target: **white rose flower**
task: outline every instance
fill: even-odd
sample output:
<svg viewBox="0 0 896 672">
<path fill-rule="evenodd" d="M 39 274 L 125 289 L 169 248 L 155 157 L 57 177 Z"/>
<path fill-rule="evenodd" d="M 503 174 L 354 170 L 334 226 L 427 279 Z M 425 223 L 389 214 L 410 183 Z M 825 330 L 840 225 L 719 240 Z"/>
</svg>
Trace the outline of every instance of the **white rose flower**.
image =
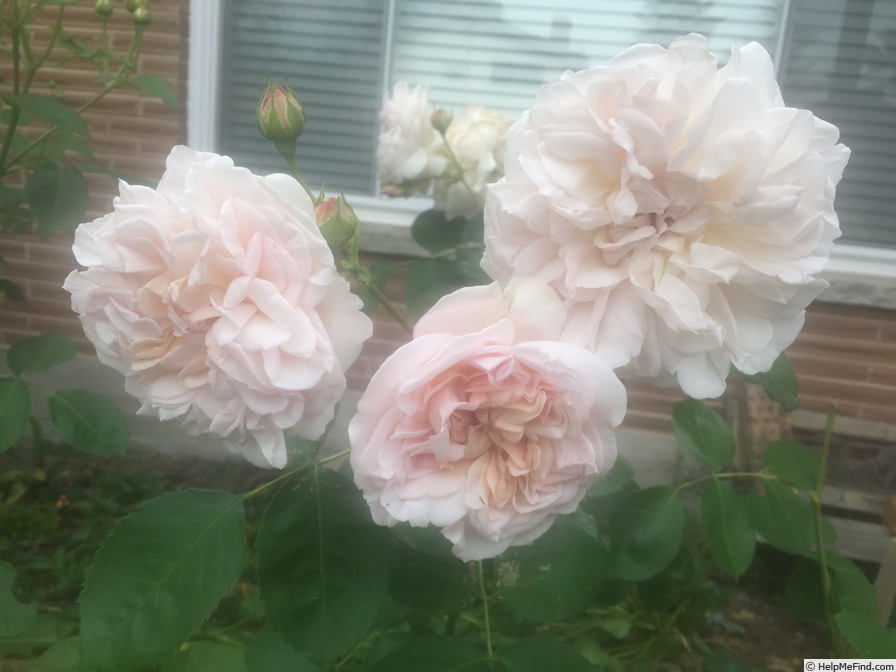
<svg viewBox="0 0 896 672">
<path fill-rule="evenodd" d="M 441 174 L 445 168 L 446 162 L 443 152 L 443 138 L 434 127 L 431 120 L 434 108 L 429 100 L 427 90 L 419 86 L 412 89 L 403 81 L 395 84 L 391 97 L 386 100 L 380 113 L 382 131 L 378 139 L 377 156 L 379 178 L 384 186 L 400 187 L 407 193 L 418 191 L 424 192 L 429 188 L 431 180 Z"/>
<path fill-rule="evenodd" d="M 691 35 L 675 40 L 667 50 L 657 45 L 637 45 L 603 66 L 564 75 L 541 89 L 532 108 L 508 133 L 505 178 L 490 188 L 486 206 L 486 252 L 482 267 L 502 283 L 516 276 L 533 276 L 550 284 L 567 301 L 570 319 L 564 337 L 599 351 L 622 375 L 676 383 L 692 398 L 719 397 L 731 364 L 748 375 L 766 371 L 802 328 L 805 308 L 827 284 L 817 278 L 840 231 L 833 205 L 835 190 L 850 153 L 838 140 L 838 130 L 805 110 L 785 108 L 768 54 L 756 43 L 734 50 L 728 63 L 719 69 L 702 36 Z"/>
<path fill-rule="evenodd" d="M 503 174 L 503 161 L 505 136 L 512 122 L 510 118 L 493 112 L 480 105 L 472 105 L 452 120 L 445 134 L 445 141 L 457 161 L 457 166 L 449 167 L 443 176 L 436 181 L 434 193 L 435 207 L 444 211 L 448 220 L 460 216 L 471 217 L 482 212 L 487 184 L 500 178 Z"/>
<path fill-rule="evenodd" d="M 167 159 L 167 169 L 156 190 L 122 183 L 112 213 L 77 228 L 73 250 L 78 261 L 88 269 L 71 273 L 64 285 L 100 360 L 123 374 L 127 391 L 143 402 L 140 413 L 156 414 L 163 420 L 179 417 L 190 434 L 207 433 L 221 437 L 256 465 L 282 467 L 287 459 L 283 430 L 290 427 L 310 440 L 321 436 L 346 386 L 344 370 L 354 361 L 373 327 L 361 310 L 361 303 L 335 268 L 333 256 L 318 228 L 311 200 L 297 182 L 287 175 L 258 176 L 235 166 L 229 158 L 176 146 Z"/>
</svg>

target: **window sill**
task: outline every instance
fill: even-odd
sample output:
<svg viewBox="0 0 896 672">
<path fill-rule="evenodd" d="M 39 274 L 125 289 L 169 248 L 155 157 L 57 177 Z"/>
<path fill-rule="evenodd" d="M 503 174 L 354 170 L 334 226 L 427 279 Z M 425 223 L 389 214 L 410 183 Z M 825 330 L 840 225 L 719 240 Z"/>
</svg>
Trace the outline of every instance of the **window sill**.
<svg viewBox="0 0 896 672">
<path fill-rule="evenodd" d="M 896 310 L 896 250 L 840 243 L 836 245 L 829 263 L 822 276 L 831 286 L 820 295 L 819 300 L 829 303 L 866 306 Z M 421 256 L 427 253 L 412 240 L 409 227 L 417 214 L 431 206 L 431 200 L 423 198 L 395 200 L 374 197 L 352 196 L 350 200 L 364 227 L 362 246 L 365 251 L 370 252 L 408 256 Z"/>
</svg>

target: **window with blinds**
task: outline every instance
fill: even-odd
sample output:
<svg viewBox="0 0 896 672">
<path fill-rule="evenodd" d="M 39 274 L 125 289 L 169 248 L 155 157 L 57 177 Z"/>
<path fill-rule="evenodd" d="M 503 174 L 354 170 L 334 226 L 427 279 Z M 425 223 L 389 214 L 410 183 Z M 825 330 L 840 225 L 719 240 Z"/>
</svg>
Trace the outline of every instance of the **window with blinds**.
<svg viewBox="0 0 896 672">
<path fill-rule="evenodd" d="M 255 129 L 255 107 L 266 78 L 287 79 L 301 97 L 309 119 L 299 146 L 298 163 L 309 182 L 334 191 L 371 195 L 377 193 L 375 154 L 379 110 L 383 99 L 396 81 L 428 85 L 434 103 L 455 111 L 477 102 L 515 117 L 531 103 L 538 88 L 564 71 L 601 63 L 638 41 L 666 44 L 685 32 L 703 32 L 711 47 L 723 60 L 732 47 L 755 39 L 781 58 L 782 85 L 787 104 L 805 107 L 842 128 L 844 141 L 853 148 L 853 157 L 837 197 L 846 240 L 896 247 L 896 227 L 890 213 L 896 212 L 896 72 L 896 3 L 888 0 L 630 0 L 452 0 L 224 0 L 218 150 L 259 171 L 283 170 L 283 161 Z"/>
<path fill-rule="evenodd" d="M 795 0 L 792 9 L 784 56 L 780 69 L 782 88 L 787 104 L 812 110 L 815 114 L 839 127 L 842 141 L 853 150 L 850 161 L 837 192 L 837 207 L 845 240 L 861 244 L 896 247 L 896 3 L 891 0 Z"/>
</svg>

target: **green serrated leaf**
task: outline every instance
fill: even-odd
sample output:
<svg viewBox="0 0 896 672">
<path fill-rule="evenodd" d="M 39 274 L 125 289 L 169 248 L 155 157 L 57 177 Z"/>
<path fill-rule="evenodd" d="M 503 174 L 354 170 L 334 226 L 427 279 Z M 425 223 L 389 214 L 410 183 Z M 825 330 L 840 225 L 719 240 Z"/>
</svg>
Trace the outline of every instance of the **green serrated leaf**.
<svg viewBox="0 0 896 672">
<path fill-rule="evenodd" d="M 532 544 L 511 549 L 503 554 L 498 561 L 498 595 L 506 606 L 516 615 L 542 622 L 559 622 L 568 621 L 584 611 L 597 594 L 609 570 L 609 557 L 602 544 L 569 521 L 559 519 L 548 532 Z"/>
<path fill-rule="evenodd" d="M 245 652 L 245 660 L 247 672 L 320 672 L 320 669 L 288 645 L 274 630 L 270 625 L 265 625 L 249 642 Z"/>
<path fill-rule="evenodd" d="M 679 444 L 689 455 L 706 464 L 716 471 L 720 470 L 733 459 L 736 447 L 734 435 L 721 416 L 714 410 L 702 402 L 692 399 L 688 399 L 675 404 L 672 414 L 675 437 Z"/>
<path fill-rule="evenodd" d="M 866 612 L 862 611 L 843 610 L 834 615 L 834 621 L 842 634 L 861 656 L 874 659 L 882 659 L 887 660 L 896 658 L 896 630 L 886 628 L 877 623 L 874 617 Z"/>
<path fill-rule="evenodd" d="M 24 434 L 28 427 L 31 404 L 31 397 L 29 389 L 23 381 L 13 378 L 0 378 L 0 452 L 7 450 Z"/>
<path fill-rule="evenodd" d="M 88 182 L 79 169 L 73 166 L 54 163 L 46 163 L 38 168 L 28 177 L 25 188 L 28 203 L 32 213 L 38 222 L 38 232 L 43 239 L 49 238 L 54 232 L 61 231 L 71 234 L 84 219 L 88 203 Z"/>
<path fill-rule="evenodd" d="M 514 643 L 510 647 L 499 653 L 499 658 L 507 665 L 506 670 L 514 672 L 544 672 L 548 670 L 561 670 L 565 672 L 594 672 L 592 665 L 575 650 L 556 639 L 545 637 L 535 637 Z"/>
<path fill-rule="evenodd" d="M 150 75 L 133 76 L 131 80 L 137 88 L 148 95 L 158 98 L 162 101 L 169 110 L 175 110 L 178 106 L 178 100 L 176 94 L 165 77 Z"/>
<path fill-rule="evenodd" d="M 72 358 L 77 352 L 77 346 L 71 338 L 58 334 L 48 333 L 21 339 L 9 348 L 6 355 L 6 360 L 10 369 L 17 375 L 24 375 L 49 368 L 62 363 Z"/>
<path fill-rule="evenodd" d="M 312 476 L 294 488 L 284 488 L 272 500 L 258 534 L 257 557 L 259 588 L 269 620 L 288 643 L 314 661 L 331 661 L 365 636 L 372 625 L 388 589 L 389 566 L 389 536 L 386 530 L 373 524 L 364 499 L 350 481 L 334 471 L 315 469 Z"/>
<path fill-rule="evenodd" d="M 763 468 L 791 485 L 805 491 L 812 491 L 817 487 L 821 465 L 820 458 L 802 444 L 793 440 L 779 440 L 769 444 L 763 454 Z"/>
<path fill-rule="evenodd" d="M 702 494 L 700 516 L 701 526 L 711 554 L 719 567 L 734 578 L 739 578 L 752 563 L 756 545 L 756 531 L 751 522 L 749 513 L 738 494 L 728 484 L 713 478 L 707 485 Z"/>
<path fill-rule="evenodd" d="M 99 549 L 86 577 L 80 600 L 82 651 L 84 665 L 102 670 L 140 669 L 154 665 L 171 653 L 196 630 L 230 589 L 239 572 L 245 546 L 245 516 L 241 499 L 231 493 L 188 489 L 167 493 L 143 504 L 119 522 Z"/>
<path fill-rule="evenodd" d="M 416 549 L 396 538 L 393 544 L 390 583 L 390 592 L 395 599 L 413 609 L 427 613 L 452 613 L 461 611 L 472 599 L 474 585 L 466 564 L 454 556 L 436 556 Z"/>
<path fill-rule="evenodd" d="M 466 285 L 465 278 L 454 263 L 446 259 L 440 258 L 420 258 L 411 262 L 404 283 L 404 294 L 405 302 L 410 312 L 415 318 L 419 318 L 443 296 Z"/>
<path fill-rule="evenodd" d="M 89 135 L 86 123 L 82 116 L 69 106 L 52 97 L 43 95 L 27 93 L 11 96 L 9 100 L 10 104 L 18 107 L 33 117 L 48 124 L 62 131 L 83 135 Z"/>
<path fill-rule="evenodd" d="M 0 560 L 0 637 L 5 637 L 22 633 L 33 627 L 36 623 L 37 609 L 36 604 L 32 603 L 23 604 L 16 599 L 12 592 L 12 587 L 16 577 L 14 566 Z"/>
<path fill-rule="evenodd" d="M 101 455 L 119 455 L 125 452 L 129 444 L 130 436 L 126 421 L 122 413 L 110 402 L 101 396 L 84 390 L 70 389 L 57 391 L 49 395 L 48 402 L 52 424 L 61 437 L 83 452 Z"/>
<path fill-rule="evenodd" d="M 683 536 L 684 522 L 684 506 L 675 488 L 655 486 L 634 492 L 624 498 L 614 510 L 609 523 L 609 529 L 612 577 L 630 581 L 639 581 L 653 576 L 669 565 L 678 553 Z"/>
<path fill-rule="evenodd" d="M 466 221 L 462 218 L 447 220 L 443 211 L 432 209 L 421 212 L 414 220 L 411 227 L 411 233 L 415 242 L 428 251 L 433 254 L 459 246 L 463 241 L 463 232 Z"/>
<path fill-rule="evenodd" d="M 764 480 L 764 494 L 753 494 L 745 496 L 751 518 L 758 532 L 771 544 L 787 552 L 799 555 L 809 552 L 814 544 L 814 515 L 810 504 L 801 498 L 788 486 L 773 480 Z"/>
<path fill-rule="evenodd" d="M 614 494 L 620 492 L 633 484 L 634 480 L 634 470 L 626 459 L 619 455 L 609 472 L 599 478 L 597 482 L 589 489 L 586 497 L 602 497 Z"/>
<path fill-rule="evenodd" d="M 786 411 L 794 411 L 798 406 L 798 384 L 795 373 L 788 358 L 782 353 L 776 360 L 769 371 L 762 373 L 749 375 L 741 374 L 749 382 L 761 385 L 772 400 L 776 402 Z"/>
</svg>

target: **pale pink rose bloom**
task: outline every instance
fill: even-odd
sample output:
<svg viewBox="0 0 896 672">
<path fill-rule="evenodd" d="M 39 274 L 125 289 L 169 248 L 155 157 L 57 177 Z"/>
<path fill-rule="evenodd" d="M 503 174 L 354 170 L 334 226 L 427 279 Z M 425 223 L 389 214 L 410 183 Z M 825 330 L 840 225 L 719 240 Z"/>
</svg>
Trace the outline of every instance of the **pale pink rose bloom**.
<svg viewBox="0 0 896 672">
<path fill-rule="evenodd" d="M 691 35 L 675 40 L 667 50 L 657 45 L 639 44 L 602 66 L 566 74 L 541 89 L 532 108 L 508 133 L 505 178 L 491 187 L 486 206 L 486 272 L 503 283 L 516 276 L 536 277 L 551 285 L 567 302 L 570 322 L 563 337 L 599 351 L 621 375 L 677 384 L 692 398 L 720 396 L 731 364 L 748 375 L 766 371 L 800 331 L 806 307 L 827 284 L 818 277 L 840 232 L 832 200 L 850 151 L 838 142 L 838 130 L 805 110 L 785 108 L 768 54 L 756 43 L 733 50 L 729 62 L 719 69 L 702 36 Z"/>
<path fill-rule="evenodd" d="M 424 192 L 429 188 L 431 180 L 443 172 L 446 162 L 443 152 L 443 139 L 433 125 L 431 120 L 434 110 L 425 88 L 419 86 L 412 89 L 406 82 L 401 81 L 394 86 L 392 94 L 384 103 L 379 116 L 382 128 L 378 141 L 377 152 L 378 174 L 383 186 L 393 185 L 405 188 L 407 192 L 420 191 Z"/>
<path fill-rule="evenodd" d="M 459 164 L 456 168 L 450 164 L 443 175 L 435 182 L 434 195 L 435 207 L 444 211 L 448 220 L 460 216 L 469 218 L 482 213 L 484 202 L 486 185 L 500 178 L 503 174 L 503 158 L 506 133 L 512 122 L 508 116 L 495 113 L 480 105 L 472 105 L 452 120 L 445 134 L 445 141 Z"/>
<path fill-rule="evenodd" d="M 558 514 L 574 512 L 589 486 L 609 470 L 616 458 L 615 427 L 623 420 L 626 404 L 626 392 L 615 374 L 598 356 L 583 348 L 556 340 L 565 312 L 558 297 L 542 283 L 522 279 L 511 282 L 503 295 L 498 285 L 462 289 L 441 300 L 418 324 L 413 340 L 390 356 L 374 376 L 349 427 L 355 481 L 370 506 L 374 521 L 385 526 L 407 521 L 413 526 L 436 525 L 453 544 L 453 552 L 465 561 L 494 557 L 511 546 L 529 543 L 545 532 Z"/>
<path fill-rule="evenodd" d="M 228 158 L 175 146 L 167 160 L 167 169 L 156 189 L 122 183 L 112 213 L 77 228 L 73 250 L 77 259 L 87 270 L 71 272 L 64 285 L 100 360 L 123 374 L 127 391 L 142 402 L 141 414 L 156 414 L 162 419 L 180 418 L 189 433 L 216 435 L 257 465 L 283 467 L 287 460 L 283 429 L 292 428 L 308 439 L 318 438 L 323 432 L 346 385 L 343 371 L 354 361 L 373 328 L 345 279 L 336 272 L 333 256 L 318 229 L 311 200 L 297 182 L 287 175 L 256 176 Z"/>
</svg>

